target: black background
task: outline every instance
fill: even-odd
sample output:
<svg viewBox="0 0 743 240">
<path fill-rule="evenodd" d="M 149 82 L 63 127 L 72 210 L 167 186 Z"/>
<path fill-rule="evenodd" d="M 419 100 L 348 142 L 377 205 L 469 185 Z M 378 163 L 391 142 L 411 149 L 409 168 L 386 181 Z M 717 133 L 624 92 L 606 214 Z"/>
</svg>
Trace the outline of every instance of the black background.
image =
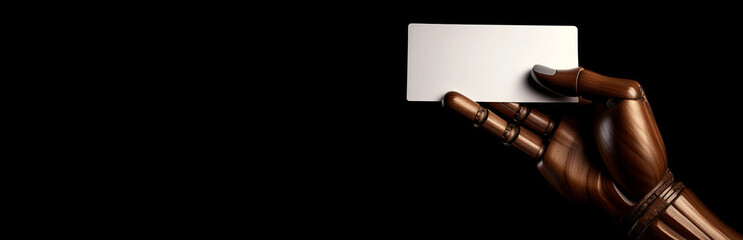
<svg viewBox="0 0 743 240">
<path fill-rule="evenodd" d="M 286 180 L 295 193 L 289 194 L 302 203 L 290 209 L 303 217 L 298 220 L 319 222 L 319 227 L 308 227 L 308 231 L 351 236 L 486 238 L 499 238 L 506 234 L 521 234 L 526 238 L 621 239 L 621 233 L 610 218 L 589 207 L 575 205 L 562 198 L 538 173 L 534 161 L 499 143 L 497 139 L 454 112 L 443 109 L 438 102 L 406 102 L 407 27 L 409 23 L 571 25 L 578 26 L 580 66 L 605 75 L 636 80 L 643 86 L 654 113 L 666 146 L 670 170 L 720 218 L 739 231 L 743 228 L 740 191 L 740 136 L 743 132 L 737 113 L 739 104 L 740 41 L 733 13 L 725 9 L 605 4 L 595 7 L 546 6 L 538 4 L 526 6 L 497 6 L 487 5 L 453 6 L 427 3 L 425 7 L 368 6 L 305 18 L 312 31 L 296 37 L 312 40 L 296 61 L 307 66 L 305 84 L 319 90 L 300 100 L 301 118 L 310 130 L 301 134 L 302 150 L 316 158 L 288 165 L 286 176 L 301 179 L 300 183 Z"/>
<path fill-rule="evenodd" d="M 37 49 L 24 57 L 54 65 L 42 67 L 17 61 L 46 82 L 29 81 L 57 94 L 26 110 L 45 115 L 31 122 L 40 134 L 25 134 L 30 139 L 50 142 L 55 148 L 36 147 L 28 152 L 47 152 L 54 163 L 48 170 L 64 176 L 39 185 L 58 184 L 65 195 L 38 198 L 39 206 L 61 209 L 90 220 L 84 223 L 66 220 L 61 222 L 123 226 L 110 233 L 157 229 L 188 234 L 201 230 L 210 236 L 236 229 L 241 233 L 265 230 L 274 236 L 293 235 L 344 238 L 530 238 L 621 239 L 612 220 L 593 208 L 575 205 L 562 198 L 537 172 L 534 161 L 519 154 L 457 114 L 442 108 L 438 102 L 406 102 L 407 30 L 408 23 L 571 25 L 578 26 L 580 66 L 606 75 L 637 80 L 646 92 L 666 145 L 670 168 L 715 214 L 740 232 L 743 228 L 739 148 L 742 129 L 739 119 L 740 42 L 737 7 L 665 5 L 654 7 L 624 3 L 600 3 L 584 5 L 528 3 L 524 4 L 422 3 L 409 5 L 292 3 L 243 6 L 190 4 L 155 6 L 113 6 L 108 9 L 71 6 L 77 11 L 66 11 L 49 4 L 47 11 L 63 15 L 37 19 L 31 14 L 15 21 L 37 20 L 37 27 L 15 26 L 24 30 L 17 36 L 33 45 L 19 50 Z M 61 155 L 93 159 L 89 162 L 58 161 Z M 110 218 L 122 219 L 127 224 L 111 224 Z M 92 217 L 76 212 L 80 209 L 96 214 Z M 59 165 L 71 165 L 73 172 L 64 171 Z M 57 86 L 71 84 L 69 92 Z M 34 186 L 27 189 L 48 194 Z M 73 184 L 63 181 L 75 175 Z M 81 78 L 86 81 L 61 81 Z M 79 198 L 90 193 L 94 198 Z"/>
</svg>

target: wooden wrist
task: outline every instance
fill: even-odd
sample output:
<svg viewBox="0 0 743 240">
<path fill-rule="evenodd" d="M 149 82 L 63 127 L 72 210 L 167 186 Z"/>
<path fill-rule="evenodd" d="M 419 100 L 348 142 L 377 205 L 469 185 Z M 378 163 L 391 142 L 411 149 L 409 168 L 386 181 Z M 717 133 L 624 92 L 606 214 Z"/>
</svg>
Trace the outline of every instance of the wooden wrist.
<svg viewBox="0 0 743 240">
<path fill-rule="evenodd" d="M 687 188 L 680 182 L 674 180 L 672 172 L 668 171 L 663 179 L 655 188 L 636 204 L 625 217 L 619 221 L 626 227 L 628 239 L 743 239 L 743 236 L 738 233 L 719 219 Z"/>
<path fill-rule="evenodd" d="M 680 182 L 675 181 L 673 175 L 670 171 L 667 171 L 664 177 L 659 184 L 655 187 L 639 201 L 633 207 L 630 211 L 629 214 L 620 220 L 627 228 L 627 234 L 629 239 L 637 239 L 645 230 L 650 224 L 654 220 L 675 200 L 686 187 Z"/>
</svg>

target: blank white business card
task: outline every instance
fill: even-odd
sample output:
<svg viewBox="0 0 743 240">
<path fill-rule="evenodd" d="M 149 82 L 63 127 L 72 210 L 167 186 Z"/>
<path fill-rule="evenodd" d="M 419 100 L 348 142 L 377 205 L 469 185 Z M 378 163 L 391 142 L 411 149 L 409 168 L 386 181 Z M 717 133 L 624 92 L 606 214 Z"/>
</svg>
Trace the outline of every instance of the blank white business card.
<svg viewBox="0 0 743 240">
<path fill-rule="evenodd" d="M 528 81 L 532 67 L 537 63 L 555 69 L 566 69 L 578 67 L 578 38 L 577 27 L 573 26 L 492 25 L 429 24 L 409 24 L 408 33 L 407 101 L 440 101 L 447 91 L 457 91 L 476 101 L 485 102 L 577 102 L 577 97 L 563 97 L 547 94 L 539 90 Z"/>
</svg>

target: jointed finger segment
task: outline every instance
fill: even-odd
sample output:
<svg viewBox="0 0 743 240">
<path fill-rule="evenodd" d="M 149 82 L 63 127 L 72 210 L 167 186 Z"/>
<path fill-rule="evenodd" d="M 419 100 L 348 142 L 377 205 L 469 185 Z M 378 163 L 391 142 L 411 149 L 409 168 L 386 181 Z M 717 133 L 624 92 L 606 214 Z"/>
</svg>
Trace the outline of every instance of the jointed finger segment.
<svg viewBox="0 0 743 240">
<path fill-rule="evenodd" d="M 512 103 L 488 103 L 496 112 L 503 115 L 503 116 L 510 117 L 516 122 L 527 127 L 537 133 L 547 137 L 551 135 L 556 128 L 558 118 L 554 118 L 542 112 L 524 104 Z"/>
<path fill-rule="evenodd" d="M 443 105 L 458 112 L 474 122 L 475 126 L 482 127 L 498 137 L 505 145 L 514 147 L 534 159 L 541 159 L 545 152 L 546 148 L 541 135 L 535 133 L 531 130 L 520 127 L 518 122 L 510 123 L 491 111 L 466 97 L 456 92 L 448 92 L 443 99 Z M 524 115 L 524 120 L 528 119 L 530 115 L 527 110 Z"/>
</svg>

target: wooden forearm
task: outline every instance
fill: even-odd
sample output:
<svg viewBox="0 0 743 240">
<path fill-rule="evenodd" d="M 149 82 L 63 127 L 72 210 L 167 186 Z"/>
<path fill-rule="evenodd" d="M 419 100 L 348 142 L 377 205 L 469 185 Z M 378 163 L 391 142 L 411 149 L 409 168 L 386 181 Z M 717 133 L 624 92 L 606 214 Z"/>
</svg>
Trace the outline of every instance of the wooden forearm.
<svg viewBox="0 0 743 240">
<path fill-rule="evenodd" d="M 648 206 L 646 211 L 642 214 L 641 218 L 645 218 L 630 224 L 628 227 L 628 239 L 743 239 L 743 236 L 722 221 L 703 204 L 689 188 L 683 188 L 683 184 L 677 183 L 675 187 L 679 188 L 678 192 L 670 191 L 660 191 L 663 193 L 650 204 L 657 207 Z M 648 201 L 637 203 L 641 206 Z M 659 210 L 660 205 L 665 208 Z M 665 201 L 670 201 L 670 203 L 662 203 Z M 667 197 L 671 199 L 664 200 Z"/>
<path fill-rule="evenodd" d="M 706 207 L 694 194 L 690 189 L 685 189 L 678 198 L 649 225 L 644 234 L 640 236 L 640 239 L 678 239 L 678 236 L 689 239 L 743 239 L 743 235 L 740 234 L 723 222 Z"/>
<path fill-rule="evenodd" d="M 667 171 L 661 182 L 632 207 L 626 216 L 621 219 L 622 224 L 626 227 L 628 239 L 742 239 L 742 236 L 719 219 L 688 189 L 680 182 L 675 181 L 672 173 Z"/>
</svg>

